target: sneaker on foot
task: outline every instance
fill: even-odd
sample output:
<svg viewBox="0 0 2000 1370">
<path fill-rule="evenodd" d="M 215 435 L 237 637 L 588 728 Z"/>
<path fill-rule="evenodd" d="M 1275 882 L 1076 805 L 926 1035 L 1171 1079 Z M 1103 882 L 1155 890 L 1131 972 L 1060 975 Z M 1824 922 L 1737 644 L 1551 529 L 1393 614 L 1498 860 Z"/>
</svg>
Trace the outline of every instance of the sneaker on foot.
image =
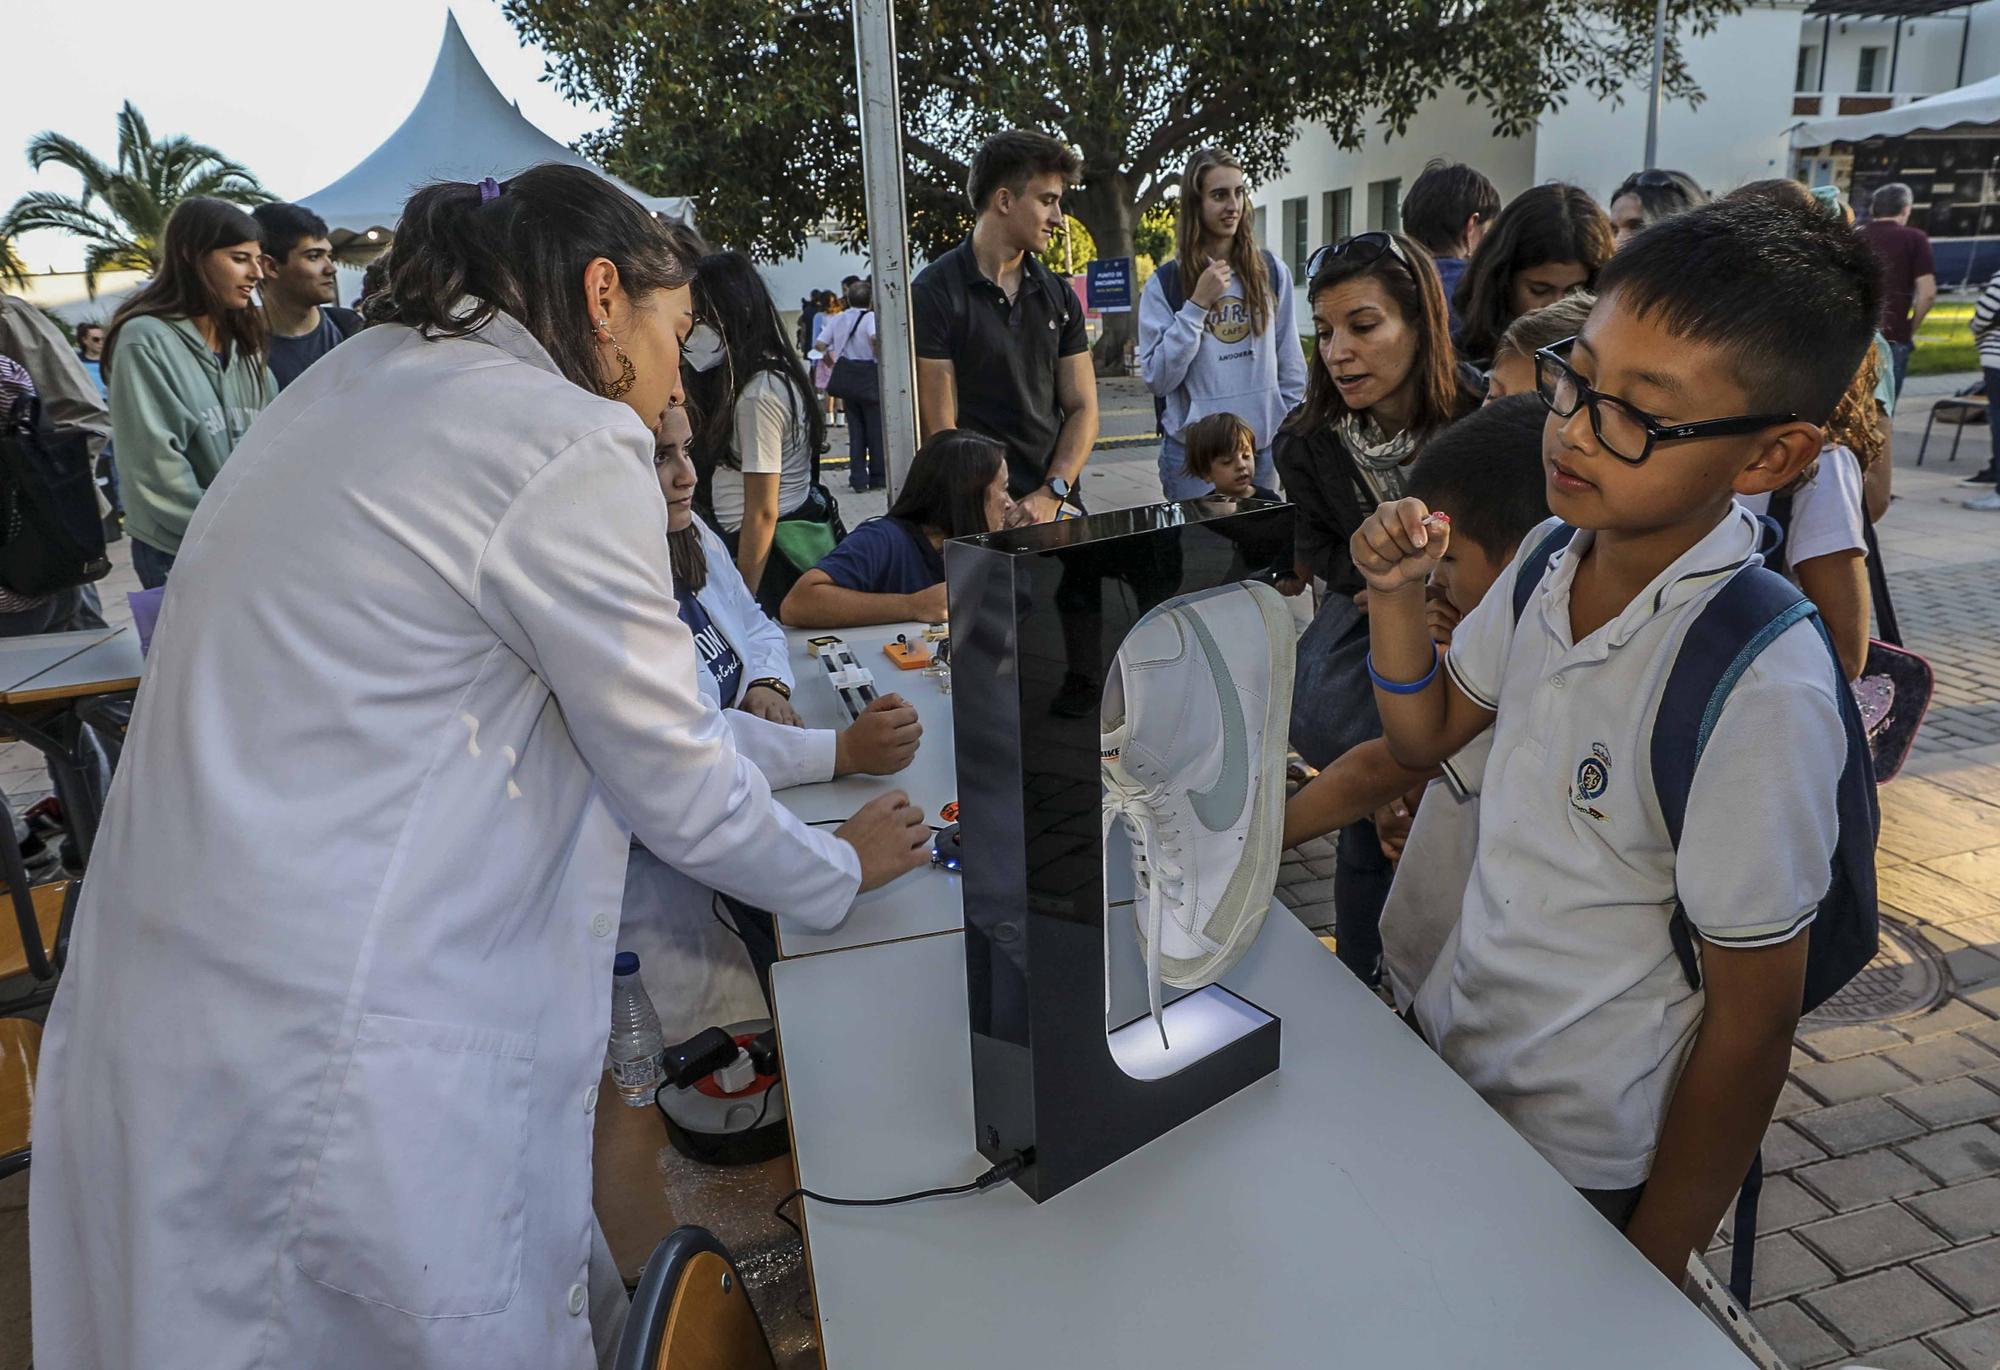
<svg viewBox="0 0 2000 1370">
<path fill-rule="evenodd" d="M 2000 511 L 2000 491 L 1963 502 L 1963 507 L 1972 510 L 1986 512 Z"/>
<path fill-rule="evenodd" d="M 1123 643 L 1103 698 L 1101 759 L 1105 836 L 1122 820 L 1131 841 L 1137 893 L 1134 913 L 1147 970 L 1149 1009 L 1161 1032 L 1161 985 L 1192 989 L 1212 983 L 1236 963 L 1252 943 L 1268 910 L 1279 866 L 1296 632 L 1288 604 L 1270 585 L 1244 581 L 1174 602 L 1146 614 Z"/>
</svg>

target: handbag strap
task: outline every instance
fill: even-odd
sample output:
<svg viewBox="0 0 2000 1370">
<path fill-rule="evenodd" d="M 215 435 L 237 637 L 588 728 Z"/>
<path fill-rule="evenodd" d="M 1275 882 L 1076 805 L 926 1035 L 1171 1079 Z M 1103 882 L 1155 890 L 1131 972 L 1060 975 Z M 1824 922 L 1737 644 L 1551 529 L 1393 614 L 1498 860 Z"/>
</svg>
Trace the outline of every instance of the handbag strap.
<svg viewBox="0 0 2000 1370">
<path fill-rule="evenodd" d="M 1889 589 L 1886 570 L 1873 524 L 1864 519 L 1864 540 L 1871 593 L 1881 640 L 1897 647 L 1903 647 L 1903 640 Z"/>
</svg>

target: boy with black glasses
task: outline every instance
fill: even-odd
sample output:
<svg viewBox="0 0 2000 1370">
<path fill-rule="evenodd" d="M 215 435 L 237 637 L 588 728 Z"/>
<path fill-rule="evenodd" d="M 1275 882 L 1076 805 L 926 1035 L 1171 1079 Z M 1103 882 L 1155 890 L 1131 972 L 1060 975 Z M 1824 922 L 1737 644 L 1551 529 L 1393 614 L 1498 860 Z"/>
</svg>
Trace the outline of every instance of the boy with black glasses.
<svg viewBox="0 0 2000 1370">
<path fill-rule="evenodd" d="M 1599 301 L 1577 339 L 1537 355 L 1549 507 L 1574 533 L 1538 532 L 1439 657 L 1425 628 L 1423 584 L 1451 535 L 1416 499 L 1383 506 L 1353 538 L 1353 559 L 1371 587 L 1371 672 L 1389 747 L 1405 766 L 1434 766 L 1492 726 L 1475 863 L 1458 927 L 1416 996 L 1416 1017 L 1437 1051 L 1676 1283 L 1750 1169 L 1784 1078 L 1807 977 L 1808 929 L 1829 894 L 1849 747 L 1843 678 L 1818 625 L 1803 619 L 1777 628 L 1721 699 L 1687 790 L 1678 840 L 1668 824 L 1655 727 L 1677 663 L 1704 610 L 1744 568 L 1759 566 L 1760 528 L 1733 497 L 1783 489 L 1820 454 L 1823 428 L 1870 344 L 1878 290 L 1867 247 L 1851 229 L 1812 209 L 1724 203 L 1694 209 L 1641 233 L 1603 269 Z M 1701 987 L 1688 980 L 1675 930 L 1686 932 Z"/>
</svg>

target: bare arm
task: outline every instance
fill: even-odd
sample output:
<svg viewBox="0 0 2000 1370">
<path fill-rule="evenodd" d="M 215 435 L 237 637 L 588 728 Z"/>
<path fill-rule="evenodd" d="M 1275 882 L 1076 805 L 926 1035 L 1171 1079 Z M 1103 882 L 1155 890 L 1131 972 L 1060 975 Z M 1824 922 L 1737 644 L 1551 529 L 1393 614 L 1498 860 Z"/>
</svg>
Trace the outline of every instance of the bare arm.
<svg viewBox="0 0 2000 1370">
<path fill-rule="evenodd" d="M 1099 431 L 1099 414 L 1097 390 L 1090 353 L 1084 352 L 1059 359 L 1056 381 L 1057 399 L 1066 417 L 1050 465 L 1050 475 L 1065 477 L 1073 486 L 1080 481 Z"/>
<path fill-rule="evenodd" d="M 1935 304 L 1938 293 L 1936 275 L 1922 275 L 1915 280 L 1911 317 L 1911 325 L 1913 333 L 1922 326 L 1924 320 Z"/>
<path fill-rule="evenodd" d="M 1434 774 L 1412 770 L 1396 763 L 1385 740 L 1377 738 L 1355 746 L 1332 763 L 1286 803 L 1283 845 L 1285 849 L 1360 821 L 1379 808 L 1426 782 Z"/>
<path fill-rule="evenodd" d="M 787 625 L 803 628 L 842 628 L 918 621 L 937 622 L 946 619 L 946 588 L 943 582 L 913 595 L 871 593 L 849 589 L 835 583 L 823 570 L 815 568 L 806 572 L 788 593 L 780 608 L 780 619 Z"/>
<path fill-rule="evenodd" d="M 1806 559 L 1794 568 L 1800 587 L 1817 608 L 1836 649 L 1846 678 L 1851 681 L 1860 676 L 1867 655 L 1870 608 L 1870 596 L 1864 553 L 1857 548 Z"/>
<path fill-rule="evenodd" d="M 1432 771 L 1491 725 L 1496 715 L 1467 697 L 1445 673 L 1426 618 L 1426 579 L 1449 543 L 1449 525 L 1433 533 L 1423 524 L 1428 511 L 1420 500 L 1408 499 L 1383 504 L 1362 524 L 1349 545 L 1354 562 L 1368 583 L 1371 657 L 1377 674 L 1392 682 L 1430 681 L 1420 692 L 1398 693 L 1376 688 L 1375 693 L 1389 751 L 1398 764 L 1416 772 Z"/>
<path fill-rule="evenodd" d="M 1631 1243 L 1677 1286 L 1681 1282 L 1691 1253 L 1707 1246 L 1759 1148 L 1787 1072 L 1802 997 L 1808 936 L 1795 936 L 1780 946 L 1731 950 L 1705 942 L 1701 949 L 1706 1001 L 1696 1039 L 1672 1095 L 1647 1188 L 1625 1232 Z"/>
<path fill-rule="evenodd" d="M 1889 510 L 1893 497 L 1893 429 L 1886 415 L 1881 418 L 1884 441 L 1882 456 L 1863 473 L 1863 494 L 1865 514 L 1870 524 L 1879 522 Z"/>
<path fill-rule="evenodd" d="M 761 580 L 771 548 L 778 516 L 779 475 L 745 472 L 743 476 L 744 512 L 738 535 L 736 562 L 745 583 L 754 594 Z"/>
<path fill-rule="evenodd" d="M 918 358 L 916 362 L 921 441 L 926 441 L 940 431 L 957 426 L 955 366 L 952 361 Z"/>
</svg>

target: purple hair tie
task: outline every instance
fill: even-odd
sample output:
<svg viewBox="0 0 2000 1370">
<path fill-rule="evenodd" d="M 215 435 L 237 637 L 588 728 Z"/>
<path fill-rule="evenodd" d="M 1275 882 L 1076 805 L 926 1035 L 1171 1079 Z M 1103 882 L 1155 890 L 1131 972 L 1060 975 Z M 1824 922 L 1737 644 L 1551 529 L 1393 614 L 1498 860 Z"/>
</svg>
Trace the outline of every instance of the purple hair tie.
<svg viewBox="0 0 2000 1370">
<path fill-rule="evenodd" d="M 499 184 L 493 177 L 487 176 L 479 183 L 480 201 L 482 206 L 498 198 L 502 192 Z"/>
</svg>

